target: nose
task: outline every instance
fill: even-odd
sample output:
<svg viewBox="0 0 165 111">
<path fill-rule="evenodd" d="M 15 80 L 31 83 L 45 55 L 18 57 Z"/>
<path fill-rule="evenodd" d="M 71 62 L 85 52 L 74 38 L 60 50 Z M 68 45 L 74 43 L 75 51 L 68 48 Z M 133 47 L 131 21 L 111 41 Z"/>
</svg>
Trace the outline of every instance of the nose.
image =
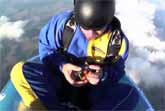
<svg viewBox="0 0 165 111">
<path fill-rule="evenodd" d="M 92 39 L 93 38 L 95 38 L 99 35 L 95 32 L 97 31 L 92 30 L 88 30 L 86 34 L 87 38 Z"/>
<path fill-rule="evenodd" d="M 92 30 L 88 30 L 88 32 L 87 32 L 89 36 L 96 36 L 98 34 L 96 32 Z"/>
<path fill-rule="evenodd" d="M 103 33 L 102 29 L 101 31 L 100 29 L 99 31 L 90 29 L 88 30 L 81 28 L 81 30 L 84 34 L 85 36 L 88 40 L 93 39 L 97 37 Z"/>
</svg>

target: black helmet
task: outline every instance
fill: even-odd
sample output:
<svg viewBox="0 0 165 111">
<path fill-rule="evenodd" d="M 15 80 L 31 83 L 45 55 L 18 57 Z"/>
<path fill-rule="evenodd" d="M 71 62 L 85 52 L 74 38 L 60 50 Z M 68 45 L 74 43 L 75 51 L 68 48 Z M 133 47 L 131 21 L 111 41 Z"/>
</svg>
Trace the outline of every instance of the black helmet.
<svg viewBox="0 0 165 111">
<path fill-rule="evenodd" d="M 85 29 L 97 29 L 95 30 L 99 29 L 103 28 L 103 27 L 111 22 L 114 16 L 115 10 L 115 0 L 75 0 L 74 3 L 74 9 L 75 19 L 77 23 Z"/>
</svg>

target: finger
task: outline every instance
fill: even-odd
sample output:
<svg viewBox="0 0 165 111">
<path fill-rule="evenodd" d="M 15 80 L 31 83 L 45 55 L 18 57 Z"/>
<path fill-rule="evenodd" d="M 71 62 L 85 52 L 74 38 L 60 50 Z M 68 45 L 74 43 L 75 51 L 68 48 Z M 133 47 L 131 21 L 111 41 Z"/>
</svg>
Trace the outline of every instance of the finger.
<svg viewBox="0 0 165 111">
<path fill-rule="evenodd" d="M 76 71 L 80 71 L 81 69 L 82 68 L 75 65 L 68 63 L 67 63 L 63 65 L 62 70 L 64 71 L 68 70 L 72 71 L 72 70 Z"/>
<path fill-rule="evenodd" d="M 99 75 L 97 74 L 89 73 L 85 76 L 89 79 L 99 79 Z"/>
<path fill-rule="evenodd" d="M 90 69 L 101 70 L 101 67 L 98 65 L 89 65 L 89 67 Z"/>
<path fill-rule="evenodd" d="M 75 81 L 75 84 L 85 84 L 89 81 L 85 80 L 81 80 L 83 81 Z"/>
<path fill-rule="evenodd" d="M 84 81 L 75 81 L 73 85 L 76 87 L 80 87 L 83 86 L 89 82 L 86 80 L 82 80 Z"/>
<path fill-rule="evenodd" d="M 89 83 L 93 85 L 97 85 L 99 83 L 100 79 L 99 78 L 87 77 L 86 77 Z"/>
<path fill-rule="evenodd" d="M 70 69 L 74 70 L 75 71 L 80 71 L 81 69 L 81 67 L 77 66 L 72 64 L 70 67 Z"/>
<path fill-rule="evenodd" d="M 102 71 L 100 70 L 97 70 L 93 71 L 89 71 L 87 75 L 90 76 L 99 77 L 102 73 Z"/>
<path fill-rule="evenodd" d="M 71 76 L 71 72 L 70 71 L 66 71 L 64 75 L 66 79 L 70 84 L 74 84 L 74 80 Z"/>
</svg>

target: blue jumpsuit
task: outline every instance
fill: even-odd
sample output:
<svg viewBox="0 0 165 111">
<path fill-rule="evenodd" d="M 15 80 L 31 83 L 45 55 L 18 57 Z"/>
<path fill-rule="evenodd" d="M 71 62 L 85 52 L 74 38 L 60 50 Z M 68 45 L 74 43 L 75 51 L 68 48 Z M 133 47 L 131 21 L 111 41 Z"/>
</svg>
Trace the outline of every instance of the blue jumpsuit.
<svg viewBox="0 0 165 111">
<path fill-rule="evenodd" d="M 25 63 L 23 67 L 23 73 L 25 78 L 30 85 L 32 89 L 39 98 L 41 102 L 45 105 L 46 108 L 51 109 L 65 109 L 60 103 L 66 102 L 70 102 L 81 109 L 96 110 L 129 110 L 133 109 L 138 99 L 138 95 L 134 89 L 134 88 L 128 85 L 117 83 L 125 74 L 125 61 L 128 55 L 128 39 L 124 36 L 125 41 L 126 39 L 126 48 L 120 59 L 112 65 L 107 65 L 104 71 L 108 74 L 107 78 L 99 83 L 99 84 L 94 86 L 90 84 L 88 84 L 82 87 L 74 87 L 69 84 L 66 80 L 60 69 L 61 65 L 67 62 L 65 56 L 58 51 L 62 45 L 62 36 L 66 22 L 70 16 L 72 12 L 63 12 L 53 17 L 42 29 L 39 36 L 39 53 L 41 64 L 37 65 L 32 63 Z M 86 39 L 80 29 L 80 25 L 77 25 L 73 38 L 67 50 L 68 54 L 72 55 L 77 58 L 83 58 L 87 56 L 87 50 L 89 41 Z"/>
</svg>

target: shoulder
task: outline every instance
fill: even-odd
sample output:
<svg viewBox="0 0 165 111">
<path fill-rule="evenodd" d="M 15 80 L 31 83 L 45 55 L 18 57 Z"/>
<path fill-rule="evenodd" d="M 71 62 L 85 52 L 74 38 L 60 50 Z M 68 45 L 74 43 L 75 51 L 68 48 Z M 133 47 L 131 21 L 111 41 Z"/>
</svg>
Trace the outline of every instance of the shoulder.
<svg viewBox="0 0 165 111">
<path fill-rule="evenodd" d="M 72 11 L 64 11 L 66 12 L 62 12 L 55 15 L 48 21 L 48 23 L 43 26 L 41 30 L 42 33 L 51 35 L 55 35 L 55 33 L 57 33 L 62 30 L 63 30 L 65 25 L 67 21 L 73 13 Z"/>
<path fill-rule="evenodd" d="M 42 28 L 42 32 L 44 30 L 48 30 L 52 29 L 53 30 L 55 28 L 59 29 L 60 28 L 64 26 L 66 22 L 73 13 L 72 11 L 64 11 L 66 12 L 62 12 L 55 15 L 51 18 L 50 19 L 47 24 L 45 24 Z"/>
<path fill-rule="evenodd" d="M 67 11 L 59 13 L 51 18 L 50 23 L 52 24 L 56 23 L 58 25 L 63 23 L 67 23 L 66 22 L 70 17 L 73 13 L 72 11 Z"/>
<path fill-rule="evenodd" d="M 62 35 L 63 30 L 66 22 L 70 17 L 72 15 L 72 11 L 64 11 L 66 12 L 62 12 L 57 14 L 50 19 L 47 24 L 45 24 L 42 28 L 40 32 L 39 38 L 43 40 L 41 41 L 45 41 L 49 44 L 53 44 L 51 45 L 54 46 L 54 40 L 55 42 L 54 37 L 57 36 L 55 37 L 60 38 Z"/>
</svg>

